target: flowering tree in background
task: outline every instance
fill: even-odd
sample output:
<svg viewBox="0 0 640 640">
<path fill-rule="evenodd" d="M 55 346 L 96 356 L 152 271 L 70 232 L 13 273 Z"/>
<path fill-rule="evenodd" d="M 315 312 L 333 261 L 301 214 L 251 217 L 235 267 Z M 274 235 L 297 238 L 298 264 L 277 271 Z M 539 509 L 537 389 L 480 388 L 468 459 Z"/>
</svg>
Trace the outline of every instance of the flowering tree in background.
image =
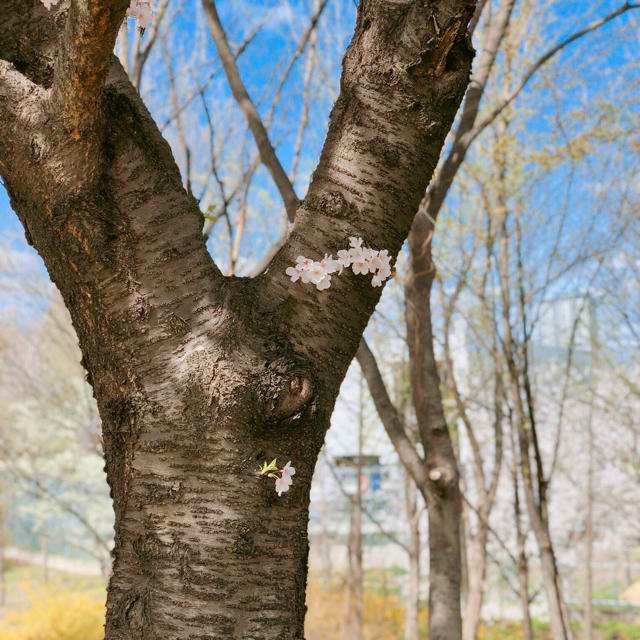
<svg viewBox="0 0 640 640">
<path fill-rule="evenodd" d="M 106 466 L 116 516 L 113 571 L 108 590 L 106 639 L 223 638 L 299 639 L 303 637 L 310 481 L 339 387 L 380 294 L 381 285 L 407 234 L 467 85 L 472 55 L 466 31 L 476 4 L 470 0 L 403 1 L 371 0 L 360 3 L 354 35 L 345 55 L 341 87 L 319 164 L 305 198 L 299 202 L 286 188 L 274 162 L 270 165 L 293 224 L 286 240 L 263 272 L 253 279 L 223 276 L 205 248 L 203 214 L 182 180 L 168 146 L 112 51 L 123 19 L 134 8 L 125 0 L 65 0 L 45 6 L 38 0 L 4 0 L 0 25 L 0 172 L 27 237 L 41 255 L 70 312 L 102 419 Z M 327 288 L 316 286 L 330 273 L 326 265 L 312 288 L 294 282 L 286 272 L 302 255 L 319 262 L 343 249 L 351 236 L 381 252 L 355 263 Z M 259 466 L 278 457 L 295 465 L 296 481 L 281 469 L 279 497 Z M 446 624 L 448 602 L 441 601 L 431 626 L 431 640 L 458 637 Z M 261 157 L 274 159 L 273 148 L 257 135 Z M 375 283 L 361 277 L 376 258 Z M 205 0 L 207 17 L 214 17 L 215 5 Z M 247 120 L 260 132 L 249 108 Z M 229 56 L 219 47 L 223 65 Z"/>
</svg>

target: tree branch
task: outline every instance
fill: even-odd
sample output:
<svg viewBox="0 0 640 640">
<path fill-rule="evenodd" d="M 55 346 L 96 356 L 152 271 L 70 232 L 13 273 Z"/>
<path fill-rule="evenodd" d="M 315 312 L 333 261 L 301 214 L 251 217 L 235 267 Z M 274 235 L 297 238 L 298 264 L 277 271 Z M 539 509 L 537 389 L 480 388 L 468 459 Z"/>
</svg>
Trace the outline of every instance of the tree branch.
<svg viewBox="0 0 640 640">
<path fill-rule="evenodd" d="M 402 463 L 411 475 L 426 501 L 427 497 L 428 475 L 426 465 L 409 439 L 404 422 L 396 408 L 392 403 L 375 358 L 364 338 L 360 342 L 356 357 L 362 371 L 378 414 L 389 437 L 400 458 Z"/>
<path fill-rule="evenodd" d="M 408 233 L 467 84 L 472 54 L 465 29 L 476 4 L 467 0 L 442 0 L 433 4 L 433 15 L 427 16 L 421 3 L 415 0 L 398 3 L 376 0 L 359 4 L 356 30 L 344 58 L 340 95 L 331 113 L 329 130 L 317 168 L 284 247 L 278 252 L 264 276 L 270 282 L 263 295 L 284 329 L 303 353 L 320 351 L 323 359 L 342 362 L 355 356 L 365 325 L 379 298 L 380 290 L 371 286 L 371 279 L 347 272 L 333 277 L 329 291 L 317 291 L 314 286 L 291 281 L 285 272 L 301 254 L 315 260 L 346 247 L 350 236 L 361 236 L 374 249 L 387 249 L 394 259 Z M 439 54 L 423 60 L 421 43 L 430 41 Z M 341 335 L 340 341 L 326 339 L 335 331 Z M 389 46 L 391 42 L 405 42 L 402 47 Z M 289 299 L 291 307 L 286 313 L 283 303 Z"/>
<path fill-rule="evenodd" d="M 476 120 L 481 100 L 501 43 L 508 27 L 515 0 L 502 0 L 495 17 L 486 29 L 487 33 L 466 93 L 462 112 L 452 147 L 433 180 L 421 208 L 426 214 L 432 224 L 436 220 L 450 187 L 470 145 L 469 134 Z"/>
<path fill-rule="evenodd" d="M 169 2 L 169 0 L 162 0 L 157 10 L 154 15 L 151 27 L 144 46 L 137 48 L 134 54 L 133 67 L 131 76 L 132 82 L 139 91 L 140 89 L 142 73 L 146 62 L 157 39 L 159 32 L 160 26 L 164 18 Z"/>
<path fill-rule="evenodd" d="M 208 25 L 234 97 L 246 118 L 259 150 L 263 163 L 270 173 L 283 199 L 289 220 L 294 220 L 299 201 L 270 141 L 265 127 L 260 116 L 243 83 L 218 15 L 214 0 L 203 0 L 203 6 Z"/>
<path fill-rule="evenodd" d="M 298 42 L 295 52 L 290 60 L 277 88 L 274 93 L 274 97 L 270 111 L 267 120 L 267 125 L 271 122 L 283 88 L 297 60 L 301 56 L 312 37 L 316 32 L 318 21 L 329 0 L 321 0 L 315 7 L 315 11 L 311 18 L 310 23 L 306 30 Z M 314 48 L 312 42 L 312 49 Z"/>
<path fill-rule="evenodd" d="M 559 52 L 567 46 L 583 36 L 598 29 L 628 11 L 640 8 L 640 4 L 636 3 L 625 2 L 621 7 L 604 17 L 593 22 L 583 29 L 561 41 L 534 62 L 520 80 L 516 86 L 499 105 L 498 105 L 475 127 L 467 135 L 468 141 L 468 145 L 485 129 L 493 122 L 508 105 L 510 105 L 526 86 L 534 74 L 547 62 Z"/>
<path fill-rule="evenodd" d="M 101 97 L 111 57 L 119 29 L 129 5 L 128 0 L 72 0 L 54 69 L 53 100 L 60 110 L 61 115 L 72 131 L 72 137 L 78 139 L 92 130 L 99 111 Z"/>
<path fill-rule="evenodd" d="M 25 101 L 31 96 L 42 98 L 43 92 L 41 88 L 17 70 L 13 64 L 7 61 L 0 59 L 0 112 L 3 122 L 8 122 L 10 118 L 18 118 L 20 114 L 25 112 Z"/>
</svg>

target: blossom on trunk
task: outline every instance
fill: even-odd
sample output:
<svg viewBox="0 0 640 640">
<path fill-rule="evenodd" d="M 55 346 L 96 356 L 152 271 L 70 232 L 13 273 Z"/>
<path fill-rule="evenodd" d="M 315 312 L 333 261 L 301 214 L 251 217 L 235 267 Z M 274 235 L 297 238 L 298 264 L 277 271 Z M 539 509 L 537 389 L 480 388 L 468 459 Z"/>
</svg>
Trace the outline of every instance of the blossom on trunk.
<svg viewBox="0 0 640 640">
<path fill-rule="evenodd" d="M 340 276 L 344 268 L 351 267 L 354 274 L 359 275 L 373 274 L 371 283 L 373 287 L 381 286 L 385 280 L 391 276 L 391 257 L 386 249 L 378 250 L 364 246 L 362 238 L 358 237 L 349 237 L 349 249 L 342 249 L 337 252 L 337 260 L 327 253 L 321 261 L 315 261 L 303 256 L 297 256 L 295 265 L 285 270 L 286 275 L 290 277 L 292 282 L 300 280 L 305 284 L 310 283 L 314 284 L 318 290 L 328 289 L 331 284 L 331 274 L 336 273 Z"/>
<path fill-rule="evenodd" d="M 277 459 L 273 459 L 270 463 L 264 462 L 259 469 L 260 475 L 272 478 L 275 478 L 275 489 L 279 497 L 290 488 L 293 482 L 292 477 L 296 472 L 295 468 L 291 466 L 291 460 L 281 469 L 278 468 L 277 463 Z"/>
</svg>

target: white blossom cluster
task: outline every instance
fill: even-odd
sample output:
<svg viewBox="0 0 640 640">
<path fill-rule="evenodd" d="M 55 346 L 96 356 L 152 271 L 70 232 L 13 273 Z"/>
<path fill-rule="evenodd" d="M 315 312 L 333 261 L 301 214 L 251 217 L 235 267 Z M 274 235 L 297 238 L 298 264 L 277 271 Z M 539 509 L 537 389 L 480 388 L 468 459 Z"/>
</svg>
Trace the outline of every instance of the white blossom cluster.
<svg viewBox="0 0 640 640">
<path fill-rule="evenodd" d="M 295 468 L 291 466 L 291 460 L 280 470 L 281 476 L 282 477 L 276 478 L 275 485 L 275 489 L 279 497 L 285 492 L 288 491 L 293 481 L 292 476 L 295 475 Z"/>
<path fill-rule="evenodd" d="M 131 0 L 129 8 L 127 10 L 126 15 L 135 19 L 139 28 L 144 29 L 150 25 L 152 21 L 152 0 Z M 59 0 L 41 0 L 46 9 L 49 10 L 59 2 Z"/>
<path fill-rule="evenodd" d="M 277 463 L 277 459 L 273 459 L 270 463 L 264 462 L 261 466 L 259 470 L 260 475 L 271 478 L 275 478 L 275 489 L 278 495 L 279 496 L 288 491 L 293 482 L 292 476 L 296 473 L 295 468 L 291 466 L 291 460 L 281 469 L 278 468 Z"/>
<path fill-rule="evenodd" d="M 321 261 L 314 261 L 303 256 L 297 256 L 295 265 L 286 269 L 285 273 L 295 282 L 299 279 L 304 283 L 313 283 L 319 291 L 329 288 L 331 284 L 331 274 L 336 273 L 341 274 L 344 268 L 351 268 L 354 274 L 373 274 L 371 284 L 375 287 L 381 286 L 386 279 L 391 276 L 391 257 L 386 249 L 380 251 L 363 246 L 362 238 L 353 237 L 349 238 L 350 249 L 338 250 L 336 259 L 326 254 Z"/>
<path fill-rule="evenodd" d="M 131 0 L 130 6 L 127 10 L 126 16 L 135 18 L 138 28 L 145 29 L 152 23 L 152 4 L 151 0 Z"/>
</svg>

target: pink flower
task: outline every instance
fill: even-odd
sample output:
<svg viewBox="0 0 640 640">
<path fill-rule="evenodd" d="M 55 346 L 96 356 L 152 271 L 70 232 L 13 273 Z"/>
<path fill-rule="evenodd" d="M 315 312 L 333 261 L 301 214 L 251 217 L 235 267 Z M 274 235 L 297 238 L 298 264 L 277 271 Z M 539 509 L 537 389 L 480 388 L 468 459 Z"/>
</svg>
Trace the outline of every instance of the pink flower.
<svg viewBox="0 0 640 640">
<path fill-rule="evenodd" d="M 301 278 L 303 283 L 308 283 L 310 282 L 317 285 L 321 282 L 326 275 L 327 275 L 325 270 L 319 262 L 313 262 L 303 273 Z"/>
<path fill-rule="evenodd" d="M 292 282 L 296 282 L 301 276 L 304 270 L 297 265 L 293 267 L 289 267 L 285 270 L 286 275 L 290 276 Z"/>
<path fill-rule="evenodd" d="M 282 475 L 282 477 L 289 477 L 294 476 L 296 472 L 295 468 L 291 466 L 291 461 L 289 461 L 283 468 L 281 471 Z"/>
<path fill-rule="evenodd" d="M 331 276 L 329 275 L 325 275 L 320 281 L 316 283 L 316 287 L 318 291 L 324 290 L 329 288 L 331 284 Z"/>
<path fill-rule="evenodd" d="M 340 265 L 338 261 L 334 260 L 332 256 L 325 254 L 324 258 L 319 262 L 320 266 L 324 269 L 325 273 L 330 274 L 335 272 L 340 269 Z"/>
<path fill-rule="evenodd" d="M 338 275 L 342 274 L 343 269 L 351 267 L 355 275 L 362 275 L 373 274 L 372 286 L 379 287 L 391 274 L 390 257 L 387 250 L 378 250 L 363 246 L 363 240 L 359 237 L 349 237 L 349 249 L 342 249 L 337 252 L 337 259 L 327 254 L 319 261 L 314 261 L 301 255 L 297 256 L 295 265 L 286 269 L 285 273 L 294 282 L 300 279 L 304 284 L 313 283 L 319 291 L 327 289 L 331 286 L 331 274 L 338 272 Z"/>
<path fill-rule="evenodd" d="M 369 262 L 363 257 L 357 259 L 353 261 L 351 266 L 353 271 L 355 275 L 361 274 L 365 275 L 369 273 L 370 267 Z"/>
<path fill-rule="evenodd" d="M 130 6 L 127 10 L 126 16 L 135 18 L 139 28 L 144 29 L 150 25 L 152 21 L 152 15 L 151 0 L 131 0 Z"/>
<path fill-rule="evenodd" d="M 342 271 L 342 267 L 347 268 L 351 265 L 351 259 L 349 250 L 339 250 L 337 253 L 338 258 L 337 261 L 341 266 L 340 272 Z"/>
<path fill-rule="evenodd" d="M 284 492 L 288 491 L 292 483 L 291 478 L 282 477 L 284 478 L 277 478 L 275 482 L 275 490 L 280 497 Z"/>
<path fill-rule="evenodd" d="M 291 461 L 290 461 L 280 470 L 281 476 L 276 479 L 275 486 L 276 491 L 280 497 L 284 492 L 288 491 L 293 482 L 292 477 L 296 473 L 295 468 L 291 466 Z"/>
</svg>

